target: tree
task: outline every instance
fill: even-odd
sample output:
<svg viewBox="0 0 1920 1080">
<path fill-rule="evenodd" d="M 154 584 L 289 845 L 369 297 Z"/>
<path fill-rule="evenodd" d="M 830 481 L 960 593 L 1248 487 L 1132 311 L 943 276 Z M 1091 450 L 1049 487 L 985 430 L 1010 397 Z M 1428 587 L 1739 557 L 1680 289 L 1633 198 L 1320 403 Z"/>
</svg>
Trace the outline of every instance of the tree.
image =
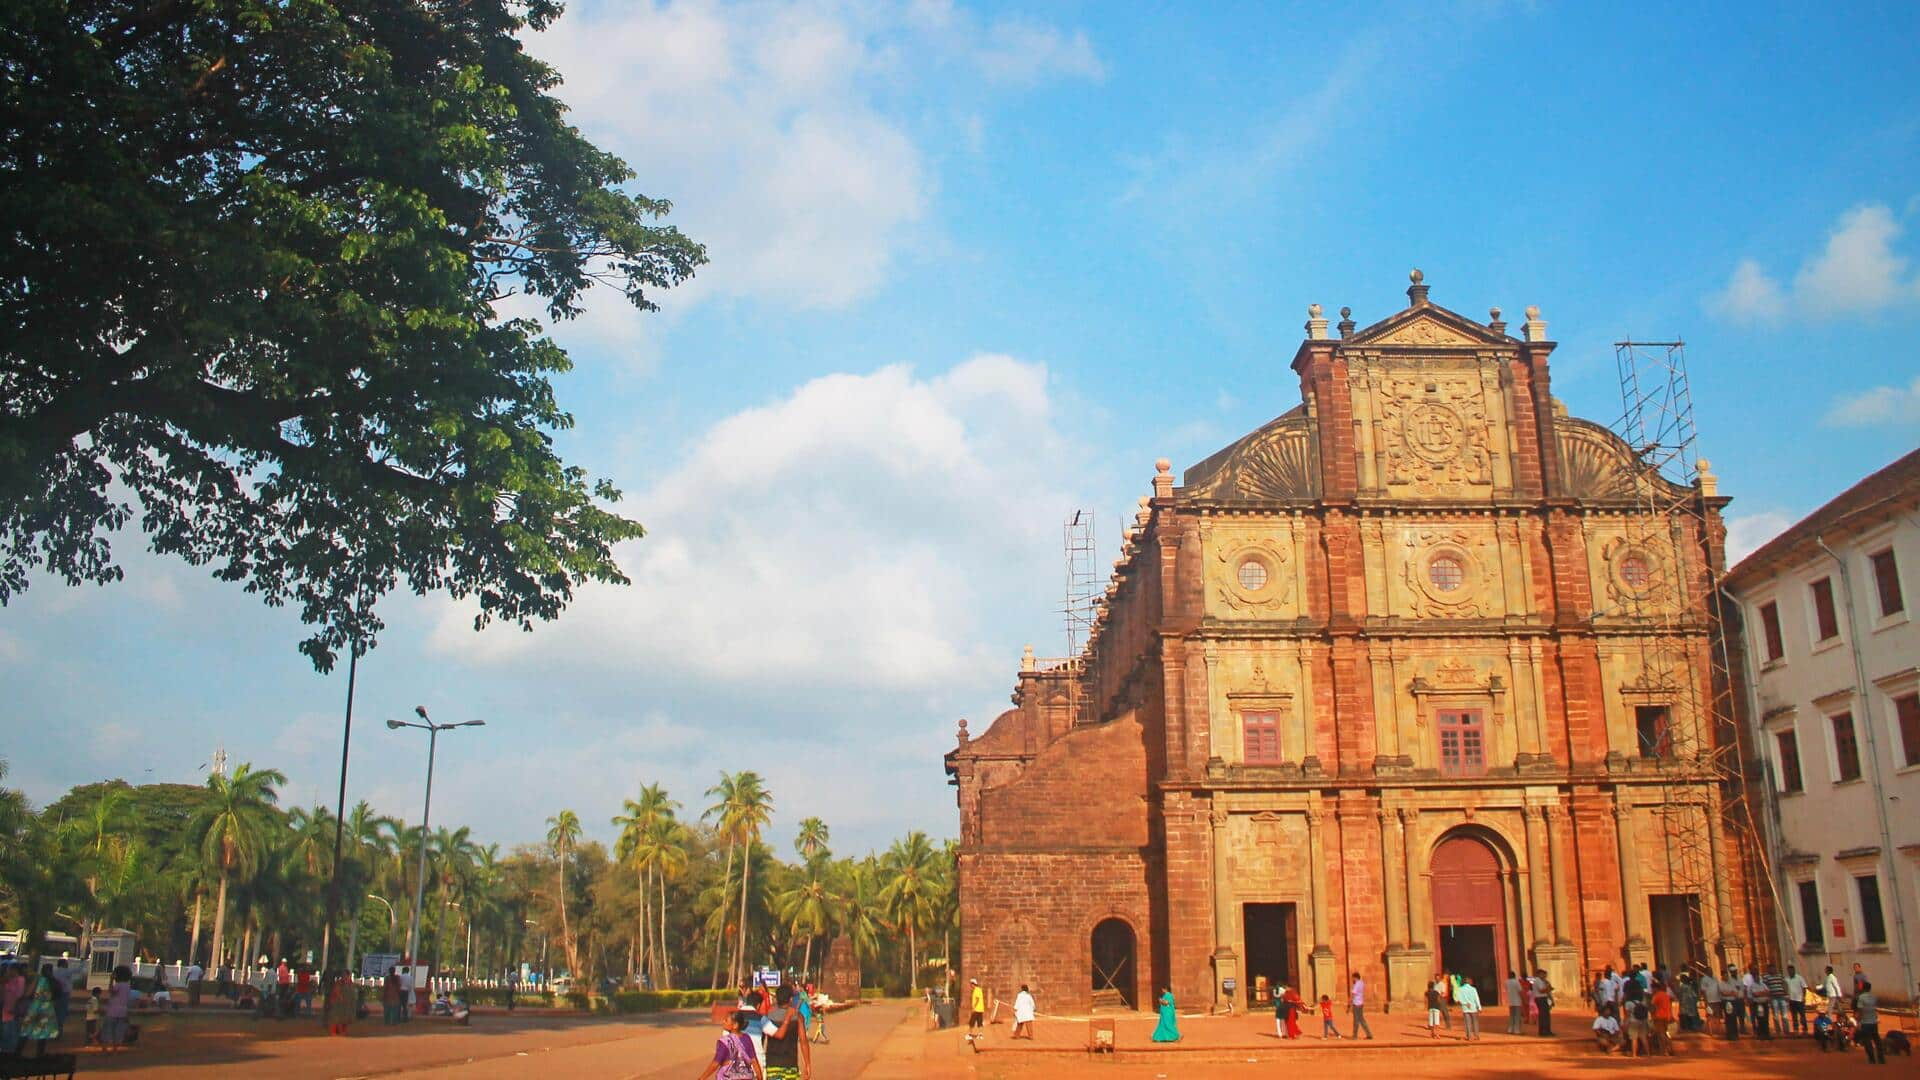
<svg viewBox="0 0 1920 1080">
<path fill-rule="evenodd" d="M 800 822 L 794 843 L 796 851 L 805 861 L 828 853 L 829 830 L 825 822 L 817 816 L 809 816 Z"/>
<path fill-rule="evenodd" d="M 935 894 L 938 888 L 938 857 L 924 833 L 915 829 L 904 838 L 895 842 L 880 860 L 881 884 L 879 899 L 890 920 L 907 933 L 909 945 L 908 960 L 909 992 L 915 988 L 918 970 L 917 931 L 929 921 Z"/>
<path fill-rule="evenodd" d="M 219 881 L 211 950 L 212 967 L 219 968 L 223 956 L 227 895 L 231 877 L 234 873 L 251 874 L 264 846 L 269 842 L 266 831 L 270 824 L 277 799 L 276 787 L 287 782 L 285 775 L 274 769 L 254 771 L 249 763 L 241 763 L 230 776 L 214 773 L 206 781 L 210 797 L 189 822 L 189 835 L 196 838 L 203 860 L 217 872 Z"/>
<path fill-rule="evenodd" d="M 576 941 L 568 923 L 566 877 L 572 854 L 578 846 L 582 831 L 581 822 L 572 810 L 561 810 L 558 815 L 547 819 L 548 831 L 547 842 L 556 861 L 557 901 L 562 927 L 562 940 L 569 962 L 569 974 L 578 979 L 581 975 Z"/>
<path fill-rule="evenodd" d="M 723 772 L 719 783 L 706 794 L 720 799 L 707 813 L 718 817 L 720 830 L 729 837 L 729 868 L 734 846 L 745 846 L 747 856 L 771 817 L 773 800 L 771 794 L 765 790 L 763 778 L 751 770 L 730 775 Z M 736 945 L 729 978 L 737 984 L 744 977 L 748 895 L 751 880 L 750 857 L 743 856 Z"/>
<path fill-rule="evenodd" d="M 611 548 L 643 530 L 605 507 L 619 492 L 557 456 L 552 434 L 571 425 L 549 381 L 571 364 L 537 319 L 507 317 L 498 305 L 508 301 L 557 320 L 579 315 L 587 289 L 602 281 L 642 311 L 706 260 L 703 248 L 660 222 L 670 204 L 623 190 L 633 171 L 568 125 L 555 71 L 527 54 L 522 39 L 560 16 L 556 0 L 90 1 L 27 0 L 0 24 L 0 333 L 0 605 L 43 568 L 75 584 L 120 578 L 107 535 L 137 517 L 150 545 L 279 604 L 295 602 L 312 631 L 299 647 L 324 671 L 344 646 L 372 648 L 382 627 L 373 603 L 398 583 L 477 599 L 477 622 L 551 620 L 586 582 L 625 582 Z"/>
<path fill-rule="evenodd" d="M 653 868 L 658 886 L 658 917 L 655 924 L 657 943 L 658 970 L 655 977 L 656 989 L 670 989 L 672 985 L 672 969 L 667 950 L 666 926 L 667 922 L 666 888 L 668 882 L 678 879 L 686 872 L 690 861 L 687 846 L 689 835 L 686 827 L 669 816 L 657 821 L 643 840 L 642 845 Z"/>
<path fill-rule="evenodd" d="M 775 896 L 776 913 L 792 932 L 806 937 L 806 948 L 801 971 L 811 972 L 812 947 L 815 940 L 829 933 L 835 923 L 841 902 L 830 886 L 830 861 L 823 855 L 816 855 L 806 861 L 792 887 Z"/>
<path fill-rule="evenodd" d="M 611 823 L 622 828 L 616 847 L 617 858 L 635 869 L 640 901 L 638 934 L 643 969 L 649 971 L 656 988 L 660 985 L 659 958 L 653 953 L 649 903 L 650 887 L 660 850 L 650 840 L 658 823 L 670 819 L 679 806 L 657 782 L 643 786 L 638 800 L 624 800 L 622 813 L 612 818 Z"/>
</svg>

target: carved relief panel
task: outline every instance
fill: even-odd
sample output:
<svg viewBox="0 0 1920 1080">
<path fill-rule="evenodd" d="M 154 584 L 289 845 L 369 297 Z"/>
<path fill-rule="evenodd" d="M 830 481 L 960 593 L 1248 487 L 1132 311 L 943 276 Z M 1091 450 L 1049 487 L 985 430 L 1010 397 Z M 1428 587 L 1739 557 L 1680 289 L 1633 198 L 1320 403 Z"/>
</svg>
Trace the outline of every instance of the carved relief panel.
<svg viewBox="0 0 1920 1080">
<path fill-rule="evenodd" d="M 1641 528 L 1631 523 L 1589 528 L 1589 553 L 1591 578 L 1598 586 L 1597 606 L 1601 618 L 1640 618 L 1677 612 L 1684 603 L 1685 584 L 1674 559 L 1674 547 L 1659 523 Z"/>
<path fill-rule="evenodd" d="M 1207 612 L 1210 616 L 1267 619 L 1291 618 L 1298 614 L 1300 556 L 1291 526 L 1283 523 L 1267 527 L 1209 527 L 1205 533 L 1206 560 L 1205 587 Z"/>
<path fill-rule="evenodd" d="M 1427 618 L 1484 618 L 1505 615 L 1504 581 L 1496 537 L 1491 526 L 1479 525 L 1406 526 L 1399 531 L 1398 542 L 1387 555 L 1398 560 L 1397 574 L 1393 575 L 1390 613 L 1404 617 Z"/>
<path fill-rule="evenodd" d="M 1495 484 L 1494 445 L 1482 377 L 1475 371 L 1371 375 L 1368 383 L 1374 406 L 1375 450 L 1379 463 L 1379 483 L 1395 496 L 1419 498 L 1486 498 Z"/>
</svg>

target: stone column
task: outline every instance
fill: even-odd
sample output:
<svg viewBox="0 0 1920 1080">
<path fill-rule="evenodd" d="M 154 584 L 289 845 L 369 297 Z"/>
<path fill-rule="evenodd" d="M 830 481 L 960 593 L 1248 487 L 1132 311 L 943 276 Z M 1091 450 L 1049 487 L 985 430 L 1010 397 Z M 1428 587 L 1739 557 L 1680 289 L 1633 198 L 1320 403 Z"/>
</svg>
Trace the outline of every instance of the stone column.
<svg viewBox="0 0 1920 1080">
<path fill-rule="evenodd" d="M 1557 805 L 1546 807 L 1551 868 L 1551 894 L 1553 918 L 1557 945 L 1572 946 L 1571 925 L 1567 912 L 1566 856 L 1561 824 L 1568 816 L 1566 809 Z"/>
<path fill-rule="evenodd" d="M 1408 933 L 1404 892 L 1395 886 L 1401 875 L 1400 860 L 1396 859 L 1394 836 L 1398 820 L 1397 814 L 1392 809 L 1380 809 L 1377 814 L 1380 830 L 1382 867 L 1381 890 L 1385 906 L 1389 951 L 1396 947 L 1404 948 L 1408 941 Z"/>
<path fill-rule="evenodd" d="M 1533 944 L 1535 949 L 1554 942 L 1557 923 L 1551 919 L 1546 844 L 1542 834 L 1545 829 L 1544 808 L 1538 805 L 1525 805 L 1523 809 L 1533 927 Z"/>
<path fill-rule="evenodd" d="M 1213 956 L 1215 970 L 1214 989 L 1216 1011 L 1231 1011 L 1242 990 L 1238 985 L 1240 973 L 1237 954 L 1232 941 L 1233 914 L 1227 838 L 1228 812 L 1217 795 L 1212 802 L 1209 818 L 1211 827 L 1213 905 L 1215 946 Z M 1231 994 L 1224 987 L 1228 980 L 1234 980 L 1236 988 Z"/>
<path fill-rule="evenodd" d="M 1311 957 L 1313 976 L 1313 994 L 1337 996 L 1340 990 L 1335 971 L 1335 956 L 1330 945 L 1330 901 L 1322 825 L 1325 816 L 1316 799 L 1307 813 L 1310 870 L 1312 894 L 1311 898 L 1313 946 Z"/>
<path fill-rule="evenodd" d="M 1617 847 L 1622 883 L 1622 907 L 1627 935 L 1625 945 L 1628 965 L 1652 962 L 1652 950 L 1647 939 L 1645 926 L 1647 902 L 1642 890 L 1632 807 L 1623 795 L 1616 793 L 1615 811 Z"/>
<path fill-rule="evenodd" d="M 1422 861 L 1417 858 L 1417 837 L 1418 808 L 1401 808 L 1398 812 L 1401 830 L 1401 842 L 1408 928 L 1407 937 L 1410 950 L 1424 953 L 1428 944 L 1418 940 L 1429 924 L 1428 911 L 1421 902 L 1422 892 L 1419 886 L 1421 876 L 1420 865 Z"/>
<path fill-rule="evenodd" d="M 1722 951 L 1727 962 L 1744 970 L 1746 966 L 1743 941 L 1736 932 L 1733 919 L 1728 870 L 1724 858 L 1722 831 L 1724 823 L 1719 795 L 1716 790 L 1708 789 L 1708 805 L 1701 807 L 1701 812 L 1709 815 L 1705 824 L 1709 838 L 1716 921 Z"/>
</svg>

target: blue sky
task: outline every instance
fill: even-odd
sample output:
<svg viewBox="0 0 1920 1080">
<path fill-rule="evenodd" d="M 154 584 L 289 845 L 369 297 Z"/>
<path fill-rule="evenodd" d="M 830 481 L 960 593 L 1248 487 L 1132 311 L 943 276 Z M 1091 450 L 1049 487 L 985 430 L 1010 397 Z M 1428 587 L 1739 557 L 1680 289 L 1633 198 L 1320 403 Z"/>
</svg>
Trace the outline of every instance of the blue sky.
<svg viewBox="0 0 1920 1080">
<path fill-rule="evenodd" d="M 639 190 L 674 200 L 676 222 L 710 246 L 713 265 L 643 318 L 606 299 L 557 333 L 579 365 L 558 387 L 579 422 L 562 443 L 577 460 L 618 483 L 652 535 L 622 553 L 633 587 L 593 591 L 552 627 L 473 634 L 467 612 L 441 597 L 391 597 L 382 647 L 362 664 L 350 795 L 416 819 L 424 746 L 379 724 L 424 702 L 440 720 L 487 719 L 441 747 L 434 816 L 510 844 L 538 838 L 546 815 L 569 806 L 602 838 L 621 797 L 656 779 L 696 813 L 720 769 L 756 768 L 770 778 L 781 841 L 802 815 L 827 817 L 841 851 L 860 852 L 912 827 L 951 836 L 955 812 L 938 763 L 961 716 L 981 725 L 1002 710 L 1022 643 L 1059 653 L 1060 520 L 1077 506 L 1096 510 L 1106 559 L 1160 455 L 1182 468 L 1299 401 L 1289 364 L 1310 301 L 1370 322 L 1403 306 L 1407 269 L 1422 267 L 1436 301 L 1472 317 L 1539 304 L 1556 341 L 1554 390 L 1578 414 L 1608 423 L 1619 411 L 1611 342 L 1623 336 L 1687 340 L 1702 445 L 1733 504 L 1734 543 L 1749 547 L 1920 440 L 1920 8 L 1906 5 L 1779 13 L 1759 7 L 1419 5 L 1341 13 L 1319 6 L 673 4 L 580 3 L 532 48 L 562 69 L 579 124 L 634 165 Z M 117 544 L 129 578 L 115 588 L 71 590 L 44 580 L 0 615 L 9 779 L 42 801 L 101 775 L 192 781 L 214 747 L 290 773 L 290 801 L 332 801 L 344 678 L 315 676 L 296 652 L 297 618 L 144 551 L 131 534 Z"/>
</svg>

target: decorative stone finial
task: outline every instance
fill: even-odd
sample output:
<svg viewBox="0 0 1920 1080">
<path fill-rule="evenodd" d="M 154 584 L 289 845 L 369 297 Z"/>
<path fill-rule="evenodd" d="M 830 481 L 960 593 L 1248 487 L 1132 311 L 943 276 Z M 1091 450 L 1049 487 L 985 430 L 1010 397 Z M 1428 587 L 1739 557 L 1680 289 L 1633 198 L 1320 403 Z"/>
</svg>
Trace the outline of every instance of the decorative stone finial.
<svg viewBox="0 0 1920 1080">
<path fill-rule="evenodd" d="M 1507 325 L 1502 318 L 1502 308 L 1495 306 L 1489 309 L 1490 322 L 1489 327 L 1495 334 L 1504 334 Z"/>
<path fill-rule="evenodd" d="M 1540 318 L 1540 308 L 1536 305 L 1529 305 L 1526 310 L 1527 320 L 1524 325 L 1524 340 L 1528 342 L 1546 342 L 1546 322 Z"/>
<path fill-rule="evenodd" d="M 1409 297 L 1411 307 L 1418 308 L 1428 306 L 1427 296 L 1429 287 L 1424 283 L 1424 273 L 1415 267 L 1409 274 L 1411 284 L 1407 292 Z"/>
<path fill-rule="evenodd" d="M 1321 304 L 1313 303 L 1308 306 L 1309 318 L 1305 326 L 1310 340 L 1325 340 L 1327 336 L 1327 320 L 1323 317 Z"/>
<path fill-rule="evenodd" d="M 1156 460 L 1155 465 L 1156 473 L 1161 474 L 1166 474 L 1170 473 L 1171 467 L 1170 459 L 1162 457 Z"/>
<path fill-rule="evenodd" d="M 1171 461 L 1163 456 L 1155 461 L 1155 475 L 1152 480 L 1153 497 L 1158 498 L 1171 498 L 1174 480 L 1171 474 Z"/>
<path fill-rule="evenodd" d="M 1030 644 L 1023 647 L 1023 651 L 1020 670 L 1024 672 L 1030 672 L 1035 671 L 1037 665 L 1032 646 Z"/>
<path fill-rule="evenodd" d="M 1351 307 L 1343 306 L 1340 310 L 1341 320 L 1338 325 L 1339 332 L 1342 338 L 1350 337 L 1354 331 L 1355 324 L 1351 316 Z"/>
<path fill-rule="evenodd" d="M 968 721 L 963 718 L 958 721 L 957 742 L 964 747 L 970 739 L 968 728 Z"/>
<path fill-rule="evenodd" d="M 1717 477 L 1711 471 L 1711 464 L 1709 460 L 1702 458 L 1696 461 L 1697 473 L 1697 481 L 1702 497 L 1713 497 L 1717 495 Z"/>
</svg>

